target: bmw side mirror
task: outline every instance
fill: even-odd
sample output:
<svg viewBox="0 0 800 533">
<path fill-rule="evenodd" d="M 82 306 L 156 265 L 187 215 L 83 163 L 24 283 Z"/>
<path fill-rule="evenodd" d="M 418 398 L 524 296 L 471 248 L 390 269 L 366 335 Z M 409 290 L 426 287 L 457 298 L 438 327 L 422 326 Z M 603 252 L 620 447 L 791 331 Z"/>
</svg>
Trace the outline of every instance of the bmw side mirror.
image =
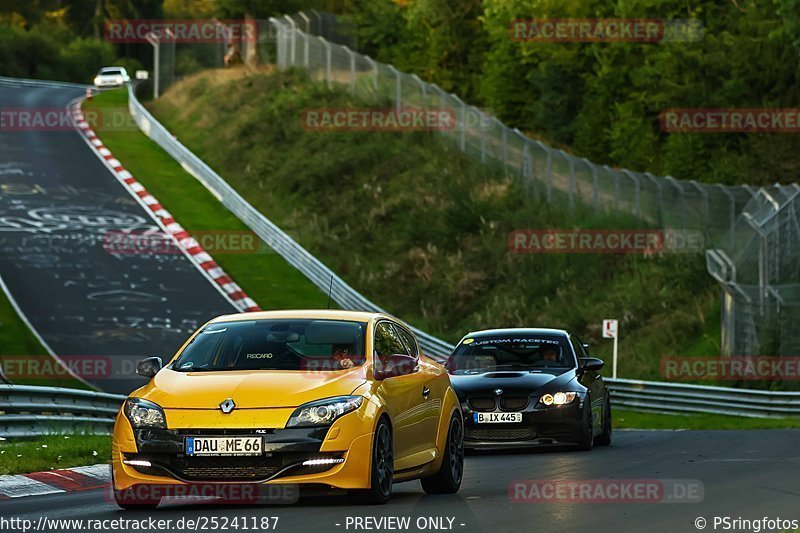
<svg viewBox="0 0 800 533">
<path fill-rule="evenodd" d="M 391 356 L 385 361 L 381 370 L 375 370 L 374 375 L 375 379 L 380 380 L 410 374 L 416 370 L 417 366 L 417 359 L 405 354 L 396 354 Z"/>
<path fill-rule="evenodd" d="M 143 377 L 150 378 L 154 377 L 162 367 L 162 361 L 160 357 L 150 357 L 139 361 L 136 367 L 136 374 Z"/>
<path fill-rule="evenodd" d="M 600 371 L 604 366 L 604 361 L 600 359 L 591 357 L 589 358 L 580 358 L 580 369 L 583 371 Z"/>
</svg>

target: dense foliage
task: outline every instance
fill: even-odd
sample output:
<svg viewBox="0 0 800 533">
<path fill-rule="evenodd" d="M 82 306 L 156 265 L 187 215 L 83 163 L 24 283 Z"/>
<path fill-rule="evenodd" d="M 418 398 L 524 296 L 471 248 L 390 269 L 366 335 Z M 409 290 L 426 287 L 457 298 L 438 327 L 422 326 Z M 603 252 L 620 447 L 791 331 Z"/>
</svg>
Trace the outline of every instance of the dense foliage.
<svg viewBox="0 0 800 533">
<path fill-rule="evenodd" d="M 800 0 L 741 0 L 688 2 L 684 0 L 588 0 L 565 2 L 558 0 L 414 0 L 351 0 L 348 7 L 362 51 L 403 70 L 414 72 L 473 103 L 489 109 L 508 124 L 533 133 L 595 161 L 684 178 L 712 182 L 761 184 L 795 181 L 800 161 L 800 137 L 797 133 L 723 134 L 662 132 L 659 122 L 660 113 L 667 108 L 788 108 L 799 107 Z M 509 23 L 519 18 L 617 18 L 700 19 L 706 31 L 699 42 L 645 43 L 555 43 L 514 41 L 509 37 Z"/>
</svg>

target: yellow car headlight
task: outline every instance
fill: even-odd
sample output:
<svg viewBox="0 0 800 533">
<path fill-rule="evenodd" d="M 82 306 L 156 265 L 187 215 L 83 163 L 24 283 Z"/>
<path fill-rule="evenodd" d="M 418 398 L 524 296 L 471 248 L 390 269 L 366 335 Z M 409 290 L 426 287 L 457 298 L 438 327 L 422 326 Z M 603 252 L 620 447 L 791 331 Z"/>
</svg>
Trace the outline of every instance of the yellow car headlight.
<svg viewBox="0 0 800 533">
<path fill-rule="evenodd" d="M 166 429 L 165 415 L 161 407 L 150 401 L 138 398 L 128 398 L 125 403 L 124 408 L 124 412 L 134 429 L 155 428 Z"/>
<path fill-rule="evenodd" d="M 286 425 L 287 428 L 298 427 L 328 426 L 339 417 L 357 409 L 361 406 L 363 399 L 361 396 L 341 396 L 312 402 L 302 405 L 295 410 Z"/>
<path fill-rule="evenodd" d="M 545 406 L 557 406 L 566 405 L 574 401 L 577 396 L 577 392 L 562 392 L 560 391 L 553 394 L 546 394 L 541 397 L 539 403 Z"/>
</svg>

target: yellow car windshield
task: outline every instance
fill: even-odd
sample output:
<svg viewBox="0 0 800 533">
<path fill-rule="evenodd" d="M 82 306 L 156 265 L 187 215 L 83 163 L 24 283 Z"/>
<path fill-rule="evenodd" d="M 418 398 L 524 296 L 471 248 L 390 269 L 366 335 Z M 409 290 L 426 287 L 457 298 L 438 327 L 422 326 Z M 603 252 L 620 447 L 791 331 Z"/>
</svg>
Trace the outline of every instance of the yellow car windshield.
<svg viewBox="0 0 800 533">
<path fill-rule="evenodd" d="M 365 364 L 365 334 L 368 324 L 361 322 L 334 320 L 302 319 L 275 319 L 271 320 L 255 320 L 215 323 L 207 326 L 197 334 L 171 366 L 173 370 L 183 372 L 239 370 L 267 370 L 310 371 L 341 370 Z"/>
</svg>

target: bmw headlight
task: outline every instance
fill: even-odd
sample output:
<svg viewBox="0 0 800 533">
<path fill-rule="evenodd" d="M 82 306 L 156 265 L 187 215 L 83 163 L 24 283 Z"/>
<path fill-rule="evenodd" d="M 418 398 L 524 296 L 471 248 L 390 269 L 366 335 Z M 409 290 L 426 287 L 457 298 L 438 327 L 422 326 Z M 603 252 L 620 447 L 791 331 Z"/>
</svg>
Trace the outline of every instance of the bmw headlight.
<svg viewBox="0 0 800 533">
<path fill-rule="evenodd" d="M 364 398 L 360 396 L 340 396 L 312 402 L 300 406 L 294 412 L 287 423 L 286 427 L 303 427 L 328 426 L 339 417 L 360 407 Z"/>
<path fill-rule="evenodd" d="M 577 392 L 562 392 L 560 391 L 553 394 L 546 394 L 541 397 L 539 401 L 540 404 L 546 406 L 560 406 L 569 404 L 574 401 L 577 396 Z"/>
<path fill-rule="evenodd" d="M 134 429 L 153 428 L 157 428 L 166 429 L 165 415 L 161 407 L 150 401 L 138 398 L 127 398 L 124 408 L 124 412 Z"/>
</svg>

